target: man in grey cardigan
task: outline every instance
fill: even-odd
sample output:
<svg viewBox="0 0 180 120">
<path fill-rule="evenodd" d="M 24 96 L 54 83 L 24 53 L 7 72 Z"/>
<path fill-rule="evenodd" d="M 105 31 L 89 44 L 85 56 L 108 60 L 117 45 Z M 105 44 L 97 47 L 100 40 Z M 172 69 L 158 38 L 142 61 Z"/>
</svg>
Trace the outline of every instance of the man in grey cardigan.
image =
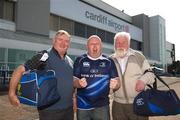
<svg viewBox="0 0 180 120">
<path fill-rule="evenodd" d="M 121 88 L 114 92 L 114 98 L 112 108 L 112 114 L 113 120 L 148 120 L 148 117 L 137 116 L 133 111 L 133 101 L 136 95 L 140 92 L 145 89 L 146 84 L 150 84 L 154 82 L 154 76 L 152 73 L 148 72 L 144 74 L 144 70 L 150 69 L 150 65 L 145 57 L 141 52 L 134 50 L 130 48 L 130 34 L 126 32 L 120 32 L 115 35 L 114 40 L 114 50 L 115 52 L 111 56 L 114 60 L 116 64 L 117 69 L 119 69 L 118 72 L 119 77 L 121 82 Z"/>
</svg>

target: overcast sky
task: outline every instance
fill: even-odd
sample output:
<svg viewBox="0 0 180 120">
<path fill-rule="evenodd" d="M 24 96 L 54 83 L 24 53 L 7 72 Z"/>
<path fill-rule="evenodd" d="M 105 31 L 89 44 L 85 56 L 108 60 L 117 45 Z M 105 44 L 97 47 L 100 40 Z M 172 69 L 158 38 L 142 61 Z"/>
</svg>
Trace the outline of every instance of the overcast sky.
<svg viewBox="0 0 180 120">
<path fill-rule="evenodd" d="M 124 10 L 125 13 L 131 16 L 132 16 L 143 13 L 149 16 L 150 17 L 155 15 L 159 15 L 165 19 L 166 23 L 166 40 L 170 42 L 175 44 L 176 60 L 180 60 L 180 29 L 179 31 L 180 25 L 180 15 L 178 12 L 180 11 L 180 7 L 178 1 L 179 0 L 101 0 L 120 10 Z"/>
</svg>

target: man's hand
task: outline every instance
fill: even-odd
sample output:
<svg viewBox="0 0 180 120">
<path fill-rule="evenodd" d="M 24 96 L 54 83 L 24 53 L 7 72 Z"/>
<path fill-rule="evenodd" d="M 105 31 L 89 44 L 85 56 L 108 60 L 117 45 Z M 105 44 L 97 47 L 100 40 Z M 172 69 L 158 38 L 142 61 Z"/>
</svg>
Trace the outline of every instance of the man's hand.
<svg viewBox="0 0 180 120">
<path fill-rule="evenodd" d="M 87 84 L 86 78 L 81 78 L 79 81 L 79 85 L 83 88 L 84 88 L 88 85 Z"/>
<path fill-rule="evenodd" d="M 137 82 L 135 88 L 136 91 L 139 92 L 143 91 L 145 88 L 145 83 L 141 80 L 137 80 Z"/>
<path fill-rule="evenodd" d="M 10 103 L 14 106 L 20 106 L 20 102 L 16 95 L 9 95 L 9 99 Z"/>
<path fill-rule="evenodd" d="M 120 86 L 120 84 L 119 80 L 111 79 L 110 82 L 110 89 L 118 89 Z"/>
</svg>

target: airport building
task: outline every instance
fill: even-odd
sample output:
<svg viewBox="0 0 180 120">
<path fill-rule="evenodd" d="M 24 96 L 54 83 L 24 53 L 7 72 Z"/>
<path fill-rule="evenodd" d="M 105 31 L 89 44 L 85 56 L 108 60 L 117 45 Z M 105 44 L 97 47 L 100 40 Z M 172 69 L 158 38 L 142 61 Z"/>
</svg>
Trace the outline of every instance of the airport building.
<svg viewBox="0 0 180 120">
<path fill-rule="evenodd" d="M 131 35 L 131 48 L 135 49 L 140 51 L 147 57 L 151 64 L 155 64 L 162 68 L 166 69 L 167 65 L 171 63 L 175 60 L 175 45 L 166 41 L 165 20 L 159 15 L 150 17 L 144 14 L 140 14 L 135 16 L 129 16 L 128 14 L 109 5 L 100 0 L 0 0 L 0 71 L 12 71 L 16 67 L 33 56 L 36 52 L 42 50 L 47 49 L 51 47 L 51 40 L 56 31 L 60 29 L 63 29 L 67 31 L 71 34 L 71 46 L 68 53 L 74 60 L 78 56 L 86 52 L 86 43 L 89 36 L 93 34 L 97 34 L 102 39 L 103 43 L 103 52 L 107 55 L 113 54 L 113 38 L 115 34 L 120 31 L 128 31 Z"/>
</svg>

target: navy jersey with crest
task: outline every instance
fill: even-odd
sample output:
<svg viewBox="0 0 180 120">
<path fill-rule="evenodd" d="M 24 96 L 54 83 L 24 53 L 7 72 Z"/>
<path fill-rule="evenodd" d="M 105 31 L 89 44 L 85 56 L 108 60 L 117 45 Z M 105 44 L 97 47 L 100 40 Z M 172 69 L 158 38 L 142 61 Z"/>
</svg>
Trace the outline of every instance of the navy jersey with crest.
<svg viewBox="0 0 180 120">
<path fill-rule="evenodd" d="M 118 77 L 117 71 L 114 63 L 111 59 L 104 55 L 103 55 L 96 59 L 94 59 L 90 57 L 86 54 L 83 55 L 77 58 L 74 64 L 74 77 L 76 77 L 80 79 L 82 78 L 86 78 L 87 84 L 88 85 L 84 88 L 78 88 L 77 91 L 77 97 L 78 109 L 92 109 L 97 107 L 101 107 L 109 104 L 109 100 L 108 96 L 109 92 L 109 87 L 110 79 L 112 79 Z"/>
</svg>

